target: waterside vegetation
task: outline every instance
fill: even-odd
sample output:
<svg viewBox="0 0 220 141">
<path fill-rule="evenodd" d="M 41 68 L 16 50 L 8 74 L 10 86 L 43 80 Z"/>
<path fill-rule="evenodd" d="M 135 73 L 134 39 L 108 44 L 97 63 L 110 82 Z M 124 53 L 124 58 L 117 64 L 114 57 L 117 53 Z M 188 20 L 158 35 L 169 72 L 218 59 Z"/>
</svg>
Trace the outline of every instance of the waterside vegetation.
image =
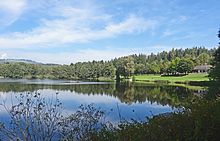
<svg viewBox="0 0 220 141">
<path fill-rule="evenodd" d="M 109 61 L 100 61 L 84 62 L 72 63 L 68 65 L 30 64 L 21 62 L 22 63 L 15 63 L 7 62 L 0 64 L 0 76 L 3 78 L 8 78 L 19 79 L 23 78 L 30 79 L 65 79 L 74 80 L 78 79 L 83 80 L 89 79 L 92 80 L 111 81 L 115 79 L 119 80 L 123 78 L 127 79 L 133 76 L 137 75 L 139 76 L 134 77 L 138 80 L 142 80 L 146 78 L 146 80 L 152 79 L 159 80 L 170 80 L 170 79 L 179 81 L 188 80 L 202 81 L 206 81 L 209 79 L 201 73 L 201 75 L 191 74 L 187 76 L 181 77 L 159 77 L 159 75 L 173 76 L 180 75 L 186 75 L 192 72 L 193 68 L 198 65 L 210 64 L 213 59 L 213 55 L 216 49 L 207 49 L 204 47 L 196 47 L 189 49 L 173 49 L 170 51 L 164 51 L 157 54 L 143 55 L 145 54 L 133 55 L 127 56 L 113 59 Z M 156 76 L 150 75 L 152 74 Z"/>
</svg>

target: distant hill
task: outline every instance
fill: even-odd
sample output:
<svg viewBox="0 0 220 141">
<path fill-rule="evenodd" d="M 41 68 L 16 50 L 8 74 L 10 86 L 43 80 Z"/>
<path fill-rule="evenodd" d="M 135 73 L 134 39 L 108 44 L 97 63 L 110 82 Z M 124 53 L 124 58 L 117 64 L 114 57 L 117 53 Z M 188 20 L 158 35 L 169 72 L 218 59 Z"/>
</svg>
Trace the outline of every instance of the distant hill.
<svg viewBox="0 0 220 141">
<path fill-rule="evenodd" d="M 43 64 L 43 63 L 38 62 L 26 59 L 0 59 L 0 64 L 7 63 L 20 63 L 18 62 L 22 63 L 33 64 Z"/>
</svg>

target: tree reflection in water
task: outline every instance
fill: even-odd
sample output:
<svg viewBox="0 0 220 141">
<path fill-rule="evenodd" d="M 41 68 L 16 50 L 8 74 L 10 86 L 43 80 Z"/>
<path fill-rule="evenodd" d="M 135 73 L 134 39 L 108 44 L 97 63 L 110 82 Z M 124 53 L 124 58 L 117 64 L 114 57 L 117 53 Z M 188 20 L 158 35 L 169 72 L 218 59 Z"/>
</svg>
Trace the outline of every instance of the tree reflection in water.
<svg viewBox="0 0 220 141">
<path fill-rule="evenodd" d="M 36 91 L 40 89 L 52 89 L 58 91 L 70 91 L 76 93 L 87 95 L 106 95 L 113 96 L 117 98 L 123 103 L 129 104 L 136 103 L 143 103 L 150 100 L 151 104 L 155 102 L 162 105 L 168 105 L 172 107 L 176 107 L 185 106 L 190 102 L 188 101 L 194 101 L 194 99 L 199 98 L 193 94 L 197 92 L 196 91 L 183 87 L 178 86 L 160 85 L 134 84 L 136 83 L 128 84 L 124 83 L 108 84 L 88 84 L 66 85 L 54 85 L 32 84 L 12 83 L 0 83 L 0 91 L 3 92 L 32 92 Z"/>
<path fill-rule="evenodd" d="M 6 140 L 60 140 L 103 140 L 107 139 L 112 140 L 131 140 L 135 139 L 144 140 L 208 140 L 215 140 L 218 136 L 220 121 L 219 88 L 210 87 L 208 93 L 200 97 L 194 95 L 194 91 L 183 87 L 156 85 L 129 84 L 129 85 L 122 83 L 115 85 L 110 84 L 100 85 L 33 85 L 25 85 L 19 84 L 11 86 L 1 84 L 0 91 L 6 92 L 11 91 L 22 91 L 24 92 L 17 97 L 17 102 L 11 107 L 6 107 L 3 103 L 11 119 L 11 125 L 7 126 L 2 123 L 0 125 L 1 139 Z M 133 121 L 135 122 L 123 122 L 116 127 L 104 120 L 105 113 L 92 105 L 84 106 L 80 106 L 78 110 L 67 117 L 63 117 L 62 112 L 62 104 L 57 97 L 53 99 L 47 99 L 47 100 L 38 93 L 30 92 L 25 92 L 48 88 L 65 91 L 67 90 L 89 95 L 99 94 L 102 95 L 110 95 L 119 98 L 122 102 L 130 104 L 136 102 L 144 102 L 147 100 L 153 102 L 157 102 L 163 105 L 169 104 L 174 107 L 185 107 L 185 110 L 175 113 L 160 115 L 154 117 L 145 122 Z"/>
</svg>

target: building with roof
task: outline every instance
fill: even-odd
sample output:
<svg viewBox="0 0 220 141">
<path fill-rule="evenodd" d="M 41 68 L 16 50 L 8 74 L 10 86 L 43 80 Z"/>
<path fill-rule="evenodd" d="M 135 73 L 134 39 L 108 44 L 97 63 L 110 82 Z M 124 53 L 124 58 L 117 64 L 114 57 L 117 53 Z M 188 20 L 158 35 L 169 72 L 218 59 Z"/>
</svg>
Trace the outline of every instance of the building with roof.
<svg viewBox="0 0 220 141">
<path fill-rule="evenodd" d="M 208 73 L 209 71 L 212 67 L 212 65 L 201 65 L 199 66 L 195 66 L 193 70 L 193 72 L 198 73 Z"/>
</svg>

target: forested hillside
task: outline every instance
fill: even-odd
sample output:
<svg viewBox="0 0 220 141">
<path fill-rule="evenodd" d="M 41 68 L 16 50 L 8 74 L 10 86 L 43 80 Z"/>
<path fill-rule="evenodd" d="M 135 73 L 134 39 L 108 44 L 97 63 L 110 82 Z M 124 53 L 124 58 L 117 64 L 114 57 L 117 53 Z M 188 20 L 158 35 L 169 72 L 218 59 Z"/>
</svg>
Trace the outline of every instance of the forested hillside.
<svg viewBox="0 0 220 141">
<path fill-rule="evenodd" d="M 0 76 L 6 78 L 26 78 L 30 79 L 34 78 L 45 79 L 45 78 L 52 79 L 97 79 L 102 77 L 107 78 L 114 79 L 116 75 L 116 77 L 123 77 L 127 78 L 133 75 L 142 74 L 167 74 L 174 75 L 177 73 L 187 73 L 191 72 L 194 66 L 199 65 L 210 64 L 213 55 L 216 49 L 207 49 L 203 47 L 196 47 L 189 49 L 173 49 L 170 51 L 164 51 L 157 54 L 143 55 L 145 54 L 136 54 L 119 58 L 117 58 L 107 61 L 100 61 L 84 62 L 72 63 L 69 65 L 55 65 L 33 64 L 29 64 L 20 62 L 18 63 L 11 63 L 7 62 L 0 65 Z"/>
</svg>

